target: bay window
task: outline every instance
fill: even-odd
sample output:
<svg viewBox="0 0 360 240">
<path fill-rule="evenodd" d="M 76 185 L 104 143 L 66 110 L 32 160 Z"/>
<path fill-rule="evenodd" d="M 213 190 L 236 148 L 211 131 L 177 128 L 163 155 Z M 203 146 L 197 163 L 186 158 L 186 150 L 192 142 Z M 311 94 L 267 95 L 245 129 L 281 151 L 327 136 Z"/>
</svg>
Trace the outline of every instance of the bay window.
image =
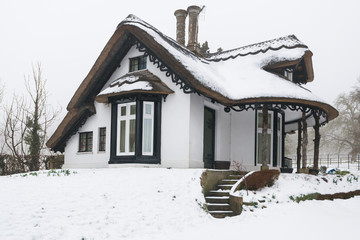
<svg viewBox="0 0 360 240">
<path fill-rule="evenodd" d="M 161 96 L 140 96 L 129 99 L 117 99 L 112 101 L 111 148 L 110 160 L 109 163 L 160 163 L 160 133 L 161 103 Z"/>
</svg>

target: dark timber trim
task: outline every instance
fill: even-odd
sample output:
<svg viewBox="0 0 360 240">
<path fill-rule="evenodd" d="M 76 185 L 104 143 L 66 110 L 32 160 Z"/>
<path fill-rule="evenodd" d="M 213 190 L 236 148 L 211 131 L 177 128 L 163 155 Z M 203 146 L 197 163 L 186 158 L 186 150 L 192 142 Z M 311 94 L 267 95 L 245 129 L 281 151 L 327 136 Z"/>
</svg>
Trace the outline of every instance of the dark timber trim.
<svg viewBox="0 0 360 240">
<path fill-rule="evenodd" d="M 255 109 L 255 144 L 254 159 L 255 163 L 254 161 L 254 166 L 257 166 L 257 152 L 258 146 L 257 142 L 258 128 L 258 111 L 259 110 Z"/>
<path fill-rule="evenodd" d="M 281 167 L 284 167 L 285 165 L 284 161 L 285 155 L 285 134 L 286 136 L 285 129 L 285 113 L 283 112 L 281 112 L 282 118 L 282 129 L 281 133 L 282 137 L 282 141 L 281 145 L 282 143 L 281 156 Z"/>
<path fill-rule="evenodd" d="M 275 110 L 273 113 L 274 117 L 273 122 L 273 161 L 272 166 L 275 167 L 277 166 L 277 157 L 279 153 L 277 152 L 278 148 L 278 122 L 277 124 L 278 116 L 278 111 Z"/>
<path fill-rule="evenodd" d="M 211 166 L 212 164 L 211 168 L 215 168 L 215 151 L 216 145 L 215 147 L 216 129 L 216 110 L 213 109 L 209 107 L 205 106 L 204 107 L 204 113 L 206 109 L 208 111 L 211 113 L 212 117 L 214 120 L 212 123 L 212 127 L 213 133 L 211 141 L 212 145 L 212 153 L 211 153 L 213 158 L 212 161 Z M 203 153 L 206 153 L 205 152 L 205 137 L 204 135 L 203 144 Z M 205 164 L 206 164 L 204 160 L 205 160 L 205 155 L 203 154 L 203 157 L 204 167 L 206 167 Z M 205 130 L 204 133 L 205 135 Z M 205 117 L 205 114 L 204 115 Z"/>
</svg>

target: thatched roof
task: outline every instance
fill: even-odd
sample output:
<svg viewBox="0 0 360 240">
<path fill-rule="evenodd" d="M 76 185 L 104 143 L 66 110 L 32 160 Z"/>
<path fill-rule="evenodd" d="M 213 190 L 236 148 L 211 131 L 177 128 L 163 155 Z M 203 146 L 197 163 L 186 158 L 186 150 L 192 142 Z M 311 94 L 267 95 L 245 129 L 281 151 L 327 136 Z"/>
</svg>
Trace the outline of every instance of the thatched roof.
<svg viewBox="0 0 360 240">
<path fill-rule="evenodd" d="M 180 86 L 209 98 L 225 106 L 232 106 L 246 104 L 269 102 L 293 104 L 300 104 L 320 109 L 326 112 L 330 121 L 339 114 L 332 106 L 324 102 L 305 89 L 277 74 L 283 67 L 291 67 L 302 76 L 301 82 L 308 82 L 313 80 L 313 71 L 311 59 L 312 54 L 310 50 L 293 35 L 256 44 L 204 57 L 190 51 L 152 26 L 133 15 L 129 15 L 125 20 L 121 22 L 101 53 L 92 68 L 75 93 L 67 107 L 68 113 L 47 143 L 47 146 L 55 150 L 63 151 L 67 140 L 78 129 L 81 121 L 74 121 L 78 119 L 83 119 L 96 111 L 88 111 L 94 108 L 94 101 L 106 102 L 111 93 L 101 94 L 102 89 L 123 58 L 135 42 L 129 39 L 134 39 L 150 54 L 165 65 L 161 67 L 181 82 Z M 162 83 L 152 78 L 152 89 L 161 94 L 169 94 L 172 90 Z M 132 91 L 149 91 L 142 89 L 132 89 Z M 118 96 L 124 92 L 116 92 Z"/>
</svg>

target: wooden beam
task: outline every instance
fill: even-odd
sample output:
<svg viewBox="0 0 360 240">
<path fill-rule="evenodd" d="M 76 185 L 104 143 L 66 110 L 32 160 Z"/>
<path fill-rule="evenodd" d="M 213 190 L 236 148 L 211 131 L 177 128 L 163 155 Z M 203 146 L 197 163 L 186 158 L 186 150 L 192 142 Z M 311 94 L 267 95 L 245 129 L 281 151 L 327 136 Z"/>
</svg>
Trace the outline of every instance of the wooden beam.
<svg viewBox="0 0 360 240">
<path fill-rule="evenodd" d="M 302 121 L 303 129 L 302 127 L 303 132 L 302 147 L 302 169 L 306 169 L 307 161 L 307 147 L 308 141 L 307 124 L 306 119 L 305 108 L 302 113 Z"/>
<path fill-rule="evenodd" d="M 298 124 L 298 137 L 297 154 L 297 170 L 298 174 L 300 172 L 301 156 L 301 151 L 302 135 L 302 128 L 301 121 L 299 121 Z"/>
<path fill-rule="evenodd" d="M 268 105 L 264 103 L 262 111 L 263 115 L 262 134 L 262 169 L 266 168 L 269 161 L 268 160 L 268 148 L 269 148 L 267 139 L 268 125 Z"/>
<path fill-rule="evenodd" d="M 315 125 L 313 127 L 315 132 L 314 145 L 314 164 L 313 168 L 317 170 L 319 169 L 318 162 L 319 164 L 319 154 L 320 138 L 321 138 L 319 130 L 320 126 L 319 122 L 320 116 L 318 116 L 314 111 L 313 115 L 315 120 Z"/>
</svg>

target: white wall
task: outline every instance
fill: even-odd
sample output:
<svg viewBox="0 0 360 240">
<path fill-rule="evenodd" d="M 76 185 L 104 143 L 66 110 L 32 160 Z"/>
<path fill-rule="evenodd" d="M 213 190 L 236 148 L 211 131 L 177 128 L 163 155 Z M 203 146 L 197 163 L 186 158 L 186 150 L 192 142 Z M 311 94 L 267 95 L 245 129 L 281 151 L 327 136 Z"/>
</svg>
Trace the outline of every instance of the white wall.
<svg viewBox="0 0 360 240">
<path fill-rule="evenodd" d="M 90 116 L 84 125 L 78 129 L 77 133 L 70 138 L 67 143 L 65 149 L 65 163 L 63 168 L 96 168 L 107 167 L 110 155 L 110 142 L 111 106 L 107 104 L 100 104 L 95 102 L 96 114 Z M 93 131 L 93 151 L 84 153 L 78 152 L 79 144 L 79 132 L 88 132 Z M 106 127 L 106 152 L 98 152 L 99 142 L 99 128 Z"/>
<path fill-rule="evenodd" d="M 190 141 L 190 160 L 189 158 L 191 168 L 204 168 L 203 155 L 203 145 L 204 123 L 204 97 L 199 96 L 196 94 L 191 94 L 190 97 L 191 102 L 190 105 L 190 127 L 189 131 Z"/>
<path fill-rule="evenodd" d="M 174 91 L 174 93 L 168 95 L 165 102 L 162 101 L 161 137 L 161 167 L 189 168 L 190 144 L 190 98 L 192 94 L 185 94 L 180 88 L 180 86 L 172 82 L 171 77 L 166 77 L 165 72 L 161 72 L 157 67 L 157 66 L 148 61 L 147 67 L 149 71 L 161 79 L 168 87 Z"/>
<path fill-rule="evenodd" d="M 255 111 L 234 112 L 226 113 L 223 106 L 219 104 L 214 104 L 207 100 L 203 97 L 196 94 L 186 94 L 177 86 L 172 82 L 170 77 L 165 77 L 165 72 L 162 72 L 148 60 L 147 65 L 147 69 L 162 80 L 174 93 L 169 95 L 162 103 L 161 136 L 161 167 L 190 168 L 203 168 L 203 143 L 204 105 L 215 110 L 216 131 L 215 134 L 215 161 L 235 161 L 242 162 L 249 170 L 254 167 L 255 131 Z M 96 114 L 90 117 L 87 121 L 77 132 L 93 131 L 93 153 L 78 153 L 79 138 L 79 134 L 74 135 L 69 140 L 65 149 L 65 168 L 98 167 L 108 167 L 108 163 L 110 156 L 111 105 L 99 103 L 95 102 Z M 129 58 L 143 55 L 133 46 L 105 85 L 103 89 L 107 87 L 112 81 L 128 73 L 129 69 Z M 98 131 L 100 127 L 106 127 L 106 153 L 98 153 Z"/>
<path fill-rule="evenodd" d="M 250 110 L 246 111 L 239 112 L 231 111 L 231 161 L 235 161 L 241 163 L 249 170 L 254 169 L 255 147 L 255 111 Z"/>
</svg>

